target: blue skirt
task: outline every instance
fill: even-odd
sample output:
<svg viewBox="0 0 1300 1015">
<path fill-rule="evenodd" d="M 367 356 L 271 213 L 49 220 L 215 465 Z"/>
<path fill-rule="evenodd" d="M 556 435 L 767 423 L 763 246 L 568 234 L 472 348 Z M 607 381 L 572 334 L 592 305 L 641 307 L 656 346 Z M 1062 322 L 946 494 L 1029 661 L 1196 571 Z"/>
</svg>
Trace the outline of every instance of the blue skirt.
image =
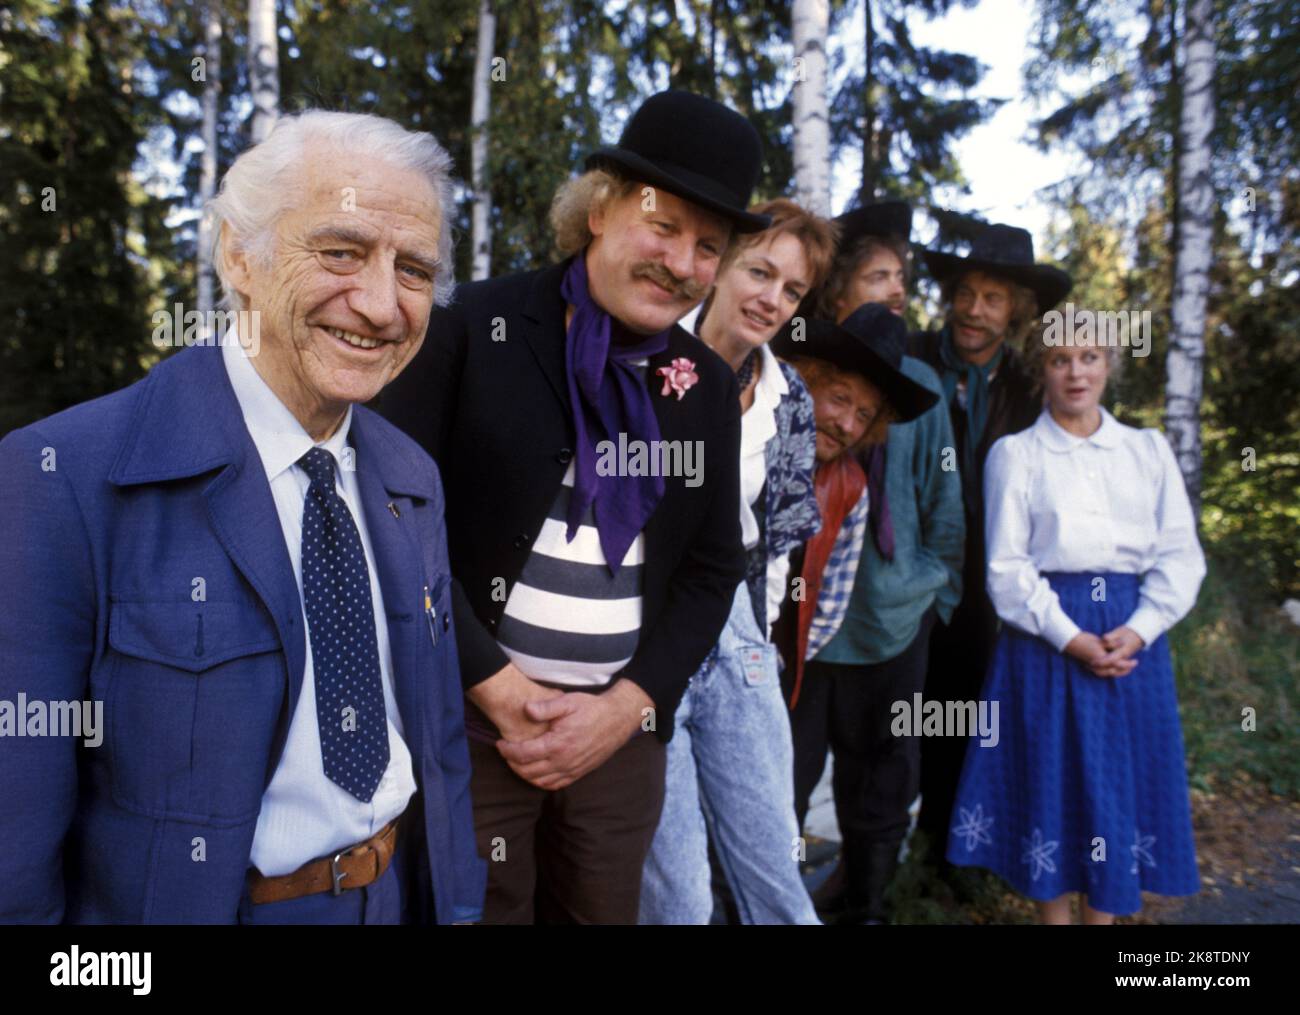
<svg viewBox="0 0 1300 1015">
<path fill-rule="evenodd" d="M 954 864 L 989 868 L 1033 900 L 1048 901 L 1068 892 L 1084 892 L 1093 910 L 1127 915 L 1141 909 L 1141 891 L 1167 895 L 1190 895 L 1199 891 L 1184 754 L 1170 653 L 1164 636 L 1137 654 L 1138 665 L 1127 677 L 1101 678 L 1045 641 L 1003 625 L 983 690 L 984 701 L 999 703 L 999 738 L 995 747 L 969 744 L 952 816 L 946 857 Z M 1136 575 L 1044 573 L 1067 615 L 1085 631 L 1101 635 L 1123 624 L 1136 608 L 1140 581 Z M 1103 601 L 1093 601 L 1095 579 L 1105 578 Z"/>
</svg>

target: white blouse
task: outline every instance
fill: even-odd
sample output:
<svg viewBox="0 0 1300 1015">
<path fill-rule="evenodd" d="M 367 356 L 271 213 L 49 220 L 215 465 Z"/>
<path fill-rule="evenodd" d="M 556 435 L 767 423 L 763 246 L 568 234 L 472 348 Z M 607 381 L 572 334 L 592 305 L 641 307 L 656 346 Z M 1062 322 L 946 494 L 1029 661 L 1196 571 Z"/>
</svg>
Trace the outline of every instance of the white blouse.
<svg viewBox="0 0 1300 1015">
<path fill-rule="evenodd" d="M 766 480 L 765 446 L 777 433 L 775 413 L 781 398 L 790 391 L 774 354 L 765 345 L 760 347 L 761 373 L 755 385 L 753 402 L 741 417 L 740 476 L 741 482 L 740 517 L 743 543 L 747 550 L 756 546 L 760 535 L 758 522 L 753 509 Z"/>
<path fill-rule="evenodd" d="M 766 444 L 777 435 L 776 412 L 781 399 L 789 395 L 790 389 L 776 357 L 766 344 L 760 347 L 761 369 L 750 408 L 742 415 L 741 454 L 741 522 L 743 543 L 748 550 L 757 544 L 760 533 L 753 507 L 761 493 L 767 479 L 766 460 Z M 766 576 L 766 608 L 768 635 L 783 603 L 789 567 L 789 554 L 768 560 Z"/>
<path fill-rule="evenodd" d="M 1206 568 L 1184 482 L 1169 444 L 1158 429 L 1139 430 L 1120 423 L 1103 408 L 1100 428 L 1088 438 L 1072 435 L 1057 424 L 1045 408 L 1032 428 L 997 440 L 987 458 L 984 481 L 989 593 L 998 615 L 1006 622 L 1046 640 L 1060 652 L 1081 630 L 1065 613 L 1042 572 L 1115 572 L 1141 575 L 1139 604 L 1125 623 L 1149 645 L 1186 615 L 1195 601 Z"/>
<path fill-rule="evenodd" d="M 789 394 L 790 389 L 774 353 L 765 343 L 760 349 L 760 372 L 750 408 L 743 413 L 741 420 L 740 480 L 741 484 L 740 515 L 743 545 L 747 551 L 756 546 L 760 535 L 759 527 L 753 507 L 761 493 L 766 480 L 766 445 L 777 432 L 775 413 L 781 399 Z M 784 600 L 789 567 L 789 554 L 768 561 L 766 580 L 768 635 Z M 697 306 L 678 323 L 694 335 L 700 310 Z"/>
</svg>

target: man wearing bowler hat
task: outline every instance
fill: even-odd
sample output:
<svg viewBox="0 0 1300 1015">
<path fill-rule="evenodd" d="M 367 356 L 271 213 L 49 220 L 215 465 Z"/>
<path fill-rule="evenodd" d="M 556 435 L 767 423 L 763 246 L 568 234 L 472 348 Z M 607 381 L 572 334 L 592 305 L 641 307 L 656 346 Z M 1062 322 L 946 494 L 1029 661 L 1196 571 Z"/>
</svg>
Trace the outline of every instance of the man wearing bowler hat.
<svg viewBox="0 0 1300 1015">
<path fill-rule="evenodd" d="M 1001 437 L 1032 425 L 1042 407 L 1018 353 L 1035 322 L 1070 292 L 1071 278 L 1058 268 L 1035 262 L 1031 235 L 1024 229 L 994 223 L 977 235 L 966 257 L 930 250 L 923 252 L 926 265 L 940 284 L 946 322 L 940 331 L 913 334 L 910 352 L 938 372 L 955 434 L 954 463 L 960 474 L 966 521 L 966 545 L 962 599 L 947 626 L 935 625 L 925 691 L 926 699 L 971 701 L 978 699 L 996 633 L 997 619 L 986 591 L 983 492 L 983 467 L 989 448 Z M 950 814 L 966 746 L 966 737 L 927 737 L 922 746 L 922 810 L 920 823 L 934 843 L 945 844 Z"/>
<path fill-rule="evenodd" d="M 586 160 L 585 173 L 561 186 L 550 212 L 561 262 L 545 269 L 463 286 L 451 308 L 437 315 L 409 376 L 386 392 L 382 410 L 425 447 L 443 469 L 471 753 L 476 833 L 490 872 L 484 922 L 636 923 L 643 863 L 662 808 L 666 751 L 677 701 L 722 630 L 745 567 L 738 516 L 739 398 L 733 370 L 676 323 L 703 298 L 733 232 L 762 230 L 769 220 L 745 212 L 762 163 L 758 133 L 742 116 L 702 96 L 673 90 L 650 97 L 631 118 L 617 146 L 598 149 Z"/>
<path fill-rule="evenodd" d="M 908 337 L 902 322 L 910 264 L 911 207 L 903 201 L 889 201 L 850 210 L 836 219 L 841 228 L 839 249 L 820 303 L 829 318 L 840 322 L 865 301 L 885 304 L 897 319 L 867 335 L 872 348 L 894 369 L 934 394 L 933 404 L 915 420 L 890 424 L 886 441 L 869 446 L 862 457 L 869 494 L 868 528 L 843 624 L 817 656 L 819 667 L 839 678 L 839 686 L 858 695 L 853 703 L 873 735 L 864 744 L 872 778 L 856 805 L 860 814 L 843 832 L 845 851 L 855 867 L 857 910 L 849 909 L 843 862 L 813 898 L 824 918 L 886 922 L 885 892 L 892 878 L 920 784 L 920 741 L 891 735 L 892 702 L 911 699 L 924 689 L 930 634 L 936 620 L 947 623 L 961 596 L 964 526 L 960 477 L 944 468 L 944 451 L 955 444 L 949 415 L 939 398 L 943 389 L 933 368 L 903 352 Z"/>
</svg>

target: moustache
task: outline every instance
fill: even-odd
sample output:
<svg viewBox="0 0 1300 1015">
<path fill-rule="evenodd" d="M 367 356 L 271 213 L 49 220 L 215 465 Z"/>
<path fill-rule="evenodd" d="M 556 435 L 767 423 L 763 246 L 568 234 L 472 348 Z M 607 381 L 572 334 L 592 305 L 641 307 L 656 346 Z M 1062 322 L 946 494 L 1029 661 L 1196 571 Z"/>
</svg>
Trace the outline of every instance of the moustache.
<svg viewBox="0 0 1300 1015">
<path fill-rule="evenodd" d="M 679 279 L 661 264 L 656 262 L 641 262 L 634 267 L 632 273 L 635 278 L 646 278 L 669 291 L 680 300 L 701 301 L 709 288 L 690 279 Z"/>
<path fill-rule="evenodd" d="M 974 329 L 992 337 L 994 333 L 992 329 L 985 326 L 977 322 L 959 319 L 955 322 L 962 327 Z"/>
</svg>

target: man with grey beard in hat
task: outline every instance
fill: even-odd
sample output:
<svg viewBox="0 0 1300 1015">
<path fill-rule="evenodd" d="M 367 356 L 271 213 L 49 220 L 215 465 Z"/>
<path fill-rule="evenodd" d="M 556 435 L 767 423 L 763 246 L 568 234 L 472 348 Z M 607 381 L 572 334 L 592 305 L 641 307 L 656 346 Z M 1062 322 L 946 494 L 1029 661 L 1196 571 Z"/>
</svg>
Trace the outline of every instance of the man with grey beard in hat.
<svg viewBox="0 0 1300 1015">
<path fill-rule="evenodd" d="M 762 161 L 758 133 L 742 116 L 709 99 L 676 90 L 654 95 L 631 117 L 618 145 L 588 157 L 585 174 L 559 188 L 550 215 L 562 261 L 543 270 L 466 285 L 430 325 L 428 342 L 406 378 L 386 393 L 382 410 L 428 450 L 446 477 L 449 545 L 471 755 L 476 834 L 490 871 L 484 922 L 636 923 L 643 863 L 659 820 L 674 711 L 690 678 L 719 637 L 745 569 L 739 522 L 739 395 L 734 374 L 725 362 L 676 323 L 703 298 L 734 231 L 759 231 L 769 219 L 746 212 Z"/>
<path fill-rule="evenodd" d="M 996 635 L 997 617 L 987 593 L 984 536 L 983 468 L 990 446 L 1002 436 L 1024 430 L 1036 420 L 1042 406 L 1018 354 L 1034 322 L 1068 294 L 1072 281 L 1065 271 L 1034 261 L 1032 238 L 1026 230 L 997 223 L 984 229 L 974 240 L 968 257 L 926 249 L 923 260 L 941 287 L 946 322 L 941 330 L 912 335 L 910 352 L 939 373 L 955 436 L 953 464 L 960 472 L 966 520 L 966 542 L 962 598 L 947 625 L 937 625 L 932 636 L 925 695 L 928 700 L 977 701 Z M 919 823 L 941 855 L 947 839 L 949 819 L 967 743 L 965 737 L 926 737 L 922 745 L 922 809 Z"/>
</svg>

